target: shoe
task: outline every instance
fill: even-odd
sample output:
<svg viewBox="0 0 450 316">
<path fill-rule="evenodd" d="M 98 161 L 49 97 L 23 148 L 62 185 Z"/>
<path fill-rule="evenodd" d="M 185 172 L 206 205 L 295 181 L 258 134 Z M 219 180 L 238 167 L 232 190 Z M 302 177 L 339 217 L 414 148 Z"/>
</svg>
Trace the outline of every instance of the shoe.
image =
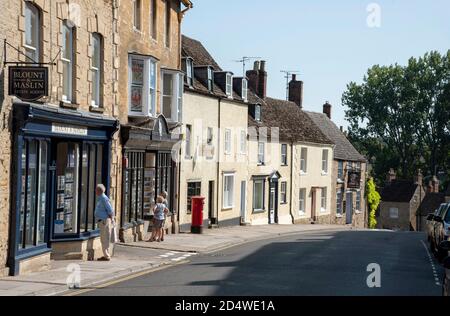
<svg viewBox="0 0 450 316">
<path fill-rule="evenodd" d="M 112 260 L 110 258 L 102 257 L 103 258 L 99 258 L 98 261 L 104 262 L 108 262 Z"/>
</svg>

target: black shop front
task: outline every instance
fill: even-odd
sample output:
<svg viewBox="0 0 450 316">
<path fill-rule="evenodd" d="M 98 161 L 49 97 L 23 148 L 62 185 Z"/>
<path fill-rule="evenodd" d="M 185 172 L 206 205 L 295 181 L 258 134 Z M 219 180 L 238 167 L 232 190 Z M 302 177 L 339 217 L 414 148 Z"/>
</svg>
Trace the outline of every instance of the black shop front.
<svg viewBox="0 0 450 316">
<path fill-rule="evenodd" d="M 86 259 L 89 254 L 86 244 L 99 236 L 99 231 L 94 217 L 95 199 L 95 186 L 101 183 L 105 185 L 109 194 L 112 137 L 118 130 L 119 124 L 117 120 L 93 113 L 69 110 L 39 104 L 17 103 L 13 105 L 14 114 L 13 121 L 14 136 L 13 143 L 12 183 L 11 232 L 9 258 L 9 265 L 12 276 L 19 274 L 33 263 L 32 259 L 37 257 L 36 264 L 43 264 L 52 257 L 60 256 L 64 258 L 65 253 L 77 253 L 79 259 Z"/>
<path fill-rule="evenodd" d="M 168 194 L 167 201 L 172 214 L 176 214 L 177 204 L 177 161 L 179 154 L 179 143 L 181 139 L 179 135 L 172 133 L 168 123 L 162 114 L 158 118 L 148 121 L 145 127 L 124 124 L 121 128 L 121 134 L 123 151 L 122 174 L 122 202 L 120 238 L 122 242 L 130 242 L 142 240 L 146 233 L 147 224 L 152 219 L 156 196 L 164 192 Z M 169 231 L 176 229 L 176 216 L 172 216 L 167 222 Z"/>
</svg>

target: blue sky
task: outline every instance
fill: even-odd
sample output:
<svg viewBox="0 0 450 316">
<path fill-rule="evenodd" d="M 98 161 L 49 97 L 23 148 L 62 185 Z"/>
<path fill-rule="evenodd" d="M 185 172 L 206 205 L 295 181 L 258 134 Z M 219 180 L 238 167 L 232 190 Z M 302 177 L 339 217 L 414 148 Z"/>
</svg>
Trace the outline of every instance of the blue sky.
<svg viewBox="0 0 450 316">
<path fill-rule="evenodd" d="M 333 105 L 333 120 L 339 125 L 347 126 L 344 117 L 344 109 L 341 104 L 341 96 L 350 81 L 360 82 L 369 67 L 376 64 L 385 65 L 394 63 L 405 64 L 411 56 L 420 56 L 431 50 L 437 50 L 443 53 L 450 49 L 450 0 L 385 0 L 375 1 L 353 0 L 281 0 L 277 1 L 261 0 L 194 0 L 194 7 L 186 16 L 183 26 L 183 33 L 202 42 L 221 66 L 225 69 L 241 75 L 243 66 L 233 61 L 245 56 L 260 56 L 267 61 L 267 69 L 269 73 L 268 93 L 271 97 L 286 98 L 286 82 L 280 70 L 301 70 L 300 78 L 305 82 L 304 107 L 308 110 L 321 111 L 323 102 L 328 101 Z M 370 3 L 377 3 L 381 11 L 379 28 L 370 28 L 367 23 L 368 15 L 367 8 Z"/>
</svg>

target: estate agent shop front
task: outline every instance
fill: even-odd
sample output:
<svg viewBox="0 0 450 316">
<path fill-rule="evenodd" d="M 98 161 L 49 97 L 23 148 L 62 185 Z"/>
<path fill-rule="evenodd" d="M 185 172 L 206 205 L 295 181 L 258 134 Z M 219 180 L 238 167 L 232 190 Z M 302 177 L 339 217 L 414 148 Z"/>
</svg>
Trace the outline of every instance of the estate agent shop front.
<svg viewBox="0 0 450 316">
<path fill-rule="evenodd" d="M 13 105 L 14 152 L 13 177 L 14 194 L 10 244 L 9 263 L 13 274 L 19 274 L 23 266 L 33 258 L 56 258 L 64 258 L 68 253 L 76 259 L 92 259 L 94 255 L 94 240 L 99 234 L 94 215 L 95 201 L 95 187 L 102 182 L 108 190 L 110 186 L 111 144 L 113 135 L 118 129 L 119 125 L 117 120 L 92 113 L 70 110 L 37 104 L 17 103 Z"/>
</svg>

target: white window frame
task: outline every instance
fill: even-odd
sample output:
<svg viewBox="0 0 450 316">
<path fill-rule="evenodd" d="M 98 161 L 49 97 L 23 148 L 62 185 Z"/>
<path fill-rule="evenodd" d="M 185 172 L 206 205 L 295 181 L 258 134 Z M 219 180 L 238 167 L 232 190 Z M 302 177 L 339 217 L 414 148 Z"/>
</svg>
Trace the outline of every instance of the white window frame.
<svg viewBox="0 0 450 316">
<path fill-rule="evenodd" d="M 329 170 L 329 150 L 327 149 L 323 149 L 322 152 L 322 174 L 328 174 Z"/>
<path fill-rule="evenodd" d="M 399 217 L 399 209 L 395 207 L 391 207 L 390 209 L 389 207 L 389 218 L 394 219 L 398 219 Z"/>
<path fill-rule="evenodd" d="M 263 142 L 258 142 L 257 161 L 258 165 L 265 165 L 265 143 Z"/>
<path fill-rule="evenodd" d="M 230 155 L 232 150 L 232 133 L 231 129 L 225 129 L 224 144 L 224 152 L 226 155 Z"/>
<path fill-rule="evenodd" d="M 328 189 L 329 188 L 325 187 L 321 189 L 321 212 L 323 213 L 327 212 L 327 207 L 328 209 L 327 203 L 328 193 Z"/>
<path fill-rule="evenodd" d="M 284 166 L 288 166 L 288 145 L 286 144 L 281 144 L 281 165 Z"/>
<path fill-rule="evenodd" d="M 263 179 L 255 179 L 253 183 L 253 212 L 263 212 L 265 208 L 265 180 Z M 256 198 L 256 191 L 258 186 L 259 188 L 259 184 L 262 191 L 260 192 L 261 194 L 261 200 L 258 201 Z M 256 204 L 260 204 L 261 207 L 257 207 L 259 206 Z"/>
<path fill-rule="evenodd" d="M 261 107 L 258 103 L 256 106 L 255 104 L 255 120 L 259 122 L 261 121 Z"/>
<path fill-rule="evenodd" d="M 212 127 L 208 127 L 207 130 L 207 137 L 206 141 L 207 145 L 212 145 L 214 140 L 214 132 Z"/>
<path fill-rule="evenodd" d="M 171 98 L 171 117 L 165 117 L 170 122 L 180 122 L 182 118 L 183 99 L 184 85 L 184 74 L 177 71 L 173 71 L 165 69 L 161 70 L 161 113 L 165 114 L 164 113 L 164 98 Z M 164 88 L 164 79 L 165 75 L 172 76 L 172 95 L 166 95 Z"/>
<path fill-rule="evenodd" d="M 212 68 L 211 67 L 207 67 L 207 77 L 208 91 L 212 92 L 213 91 L 214 83 L 214 72 Z"/>
<path fill-rule="evenodd" d="M 61 60 L 66 66 L 66 68 L 63 67 L 63 80 L 62 86 L 63 88 L 62 101 L 66 103 L 73 103 L 74 93 L 73 89 L 74 87 L 74 65 L 75 59 L 74 36 L 74 30 L 75 26 L 70 26 L 68 20 L 63 21 L 62 30 L 63 45 L 61 55 Z M 68 86 L 65 85 L 65 78 L 67 75 L 68 83 L 67 81 Z M 64 69 L 66 69 L 68 73 L 65 73 Z M 71 57 L 69 59 L 65 57 Z M 65 53 L 68 51 L 68 54 Z"/>
<path fill-rule="evenodd" d="M 336 194 L 336 214 L 338 215 L 342 215 L 343 213 L 343 194 L 342 190 L 338 190 Z"/>
<path fill-rule="evenodd" d="M 300 170 L 301 174 L 307 174 L 308 170 L 308 148 L 304 147 L 303 146 L 300 150 Z"/>
<path fill-rule="evenodd" d="M 92 62 L 91 66 L 92 76 L 92 87 L 93 85 L 91 100 L 91 106 L 96 107 L 102 107 L 101 84 L 102 86 L 103 68 L 102 62 L 103 48 L 103 39 L 100 33 L 92 33 Z M 94 60 L 97 55 L 98 60 Z M 96 53 L 97 49 L 99 51 Z"/>
<path fill-rule="evenodd" d="M 26 51 L 26 55 L 30 58 L 35 62 L 40 62 L 41 48 L 41 25 L 42 13 L 40 9 L 30 1 L 25 1 L 25 42 L 24 46 Z M 33 25 L 32 21 L 36 22 Z M 30 62 L 28 59 L 25 61 Z"/>
<path fill-rule="evenodd" d="M 280 203 L 283 204 L 287 204 L 287 183 L 286 181 L 282 181 L 280 185 Z"/>
<path fill-rule="evenodd" d="M 191 87 L 193 86 L 193 68 L 194 70 L 193 62 L 191 58 L 186 58 L 186 75 L 187 81 L 186 79 L 187 84 Z"/>
<path fill-rule="evenodd" d="M 244 102 L 247 102 L 248 101 L 248 80 L 244 78 L 243 80 L 242 78 L 242 100 L 243 98 Z"/>
<path fill-rule="evenodd" d="M 132 10 L 133 16 L 133 29 L 139 31 L 141 30 L 142 26 L 142 13 L 141 15 L 142 8 L 142 4 L 141 0 L 133 0 L 133 12 Z"/>
<path fill-rule="evenodd" d="M 233 77 L 231 73 L 227 73 L 226 76 L 226 95 L 231 98 L 232 97 L 233 87 Z"/>
<path fill-rule="evenodd" d="M 147 116 L 154 117 L 156 114 L 156 100 L 158 79 L 157 76 L 157 62 L 154 58 L 137 55 L 130 54 L 128 62 L 128 76 L 129 80 L 128 87 L 129 91 L 128 104 L 128 115 L 132 117 L 137 117 L 142 116 L 149 117 Z M 144 64 L 143 77 L 142 106 L 142 110 L 138 112 L 139 111 L 131 111 L 131 101 L 132 73 L 132 60 L 141 60 Z"/>
<path fill-rule="evenodd" d="M 300 188 L 299 191 L 299 214 L 300 216 L 304 216 L 306 213 L 306 193 L 307 193 L 305 188 Z"/>
<path fill-rule="evenodd" d="M 240 142 L 240 153 L 244 155 L 247 153 L 247 132 L 244 130 L 241 131 Z"/>
<path fill-rule="evenodd" d="M 235 174 L 233 173 L 224 173 L 223 178 L 223 209 L 230 209 L 234 208 L 234 199 L 235 179 Z M 231 182 L 231 186 L 230 188 L 230 184 Z"/>
</svg>

